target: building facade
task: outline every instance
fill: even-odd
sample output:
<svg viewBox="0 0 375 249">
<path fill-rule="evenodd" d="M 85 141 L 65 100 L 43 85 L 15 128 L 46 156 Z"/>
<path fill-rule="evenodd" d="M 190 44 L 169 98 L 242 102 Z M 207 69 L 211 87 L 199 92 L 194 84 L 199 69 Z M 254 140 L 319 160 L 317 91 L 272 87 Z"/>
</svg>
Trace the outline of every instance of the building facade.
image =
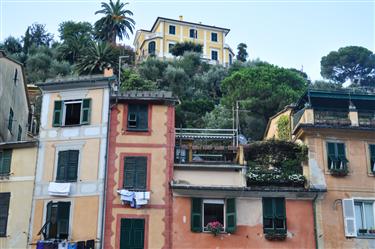
<svg viewBox="0 0 375 249">
<path fill-rule="evenodd" d="M 321 189 L 327 189 L 326 193 L 318 198 L 316 205 L 317 239 L 319 248 L 375 248 L 375 184 L 374 180 L 375 164 L 375 94 L 355 93 L 348 91 L 329 91 L 309 90 L 297 103 L 290 115 L 291 133 L 293 140 L 303 143 L 308 146 L 308 166 L 305 173 L 309 175 L 309 185 Z"/>
<path fill-rule="evenodd" d="M 25 81 L 24 72 L 22 64 L 7 56 L 4 51 L 0 50 L 0 107 L 0 142 L 17 141 L 23 141 L 27 139 L 28 124 L 29 106 L 26 83 Z"/>
<path fill-rule="evenodd" d="M 104 213 L 104 191 L 106 168 L 107 138 L 109 121 L 109 114 L 110 84 L 116 80 L 112 77 L 92 76 L 74 78 L 68 78 L 39 84 L 43 95 L 40 123 L 40 136 L 34 194 L 33 199 L 29 242 L 33 247 L 53 243 L 76 243 L 77 248 L 101 248 L 103 242 L 102 238 Z"/>
<path fill-rule="evenodd" d="M 29 219 L 31 212 L 32 200 L 37 154 L 37 141 L 21 141 L 19 142 L 12 142 L 0 143 L 0 248 L 6 249 L 21 248 L 27 248 L 29 224 Z"/>
<path fill-rule="evenodd" d="M 112 96 L 111 123 L 109 145 L 106 203 L 105 228 L 104 248 L 128 249 L 139 248 L 171 248 L 171 197 L 169 185 L 172 173 L 174 134 L 174 106 L 177 100 L 172 96 L 171 92 L 129 92 Z"/>
<path fill-rule="evenodd" d="M 226 66 L 231 65 L 234 59 L 234 54 L 231 48 L 225 42 L 225 36 L 229 33 L 229 29 L 197 23 L 188 22 L 184 21 L 181 15 L 179 20 L 176 20 L 162 17 L 158 17 L 150 30 L 137 30 L 135 37 L 134 44 L 136 55 L 136 62 L 140 62 L 146 59 L 150 56 L 155 56 L 159 58 L 173 58 L 171 51 L 172 46 L 179 42 L 191 41 L 192 42 L 203 45 L 202 59 L 206 60 L 210 63 L 215 64 L 220 64 Z"/>
<path fill-rule="evenodd" d="M 289 182 L 289 185 L 282 182 L 270 182 L 265 179 L 261 179 L 257 182 L 251 181 L 248 174 L 251 165 L 255 165 L 256 169 L 261 168 L 250 155 L 255 155 L 253 146 L 242 145 L 236 146 L 232 142 L 236 131 L 218 130 L 177 129 L 176 136 L 176 148 L 173 181 L 171 185 L 173 192 L 173 248 L 315 248 L 313 209 L 313 200 L 317 193 L 314 189 L 305 188 L 303 184 L 299 183 Z M 301 171 L 303 165 L 296 165 Z M 258 176 L 268 174 L 258 172 Z M 215 235 L 214 228 L 218 228 Z"/>
</svg>

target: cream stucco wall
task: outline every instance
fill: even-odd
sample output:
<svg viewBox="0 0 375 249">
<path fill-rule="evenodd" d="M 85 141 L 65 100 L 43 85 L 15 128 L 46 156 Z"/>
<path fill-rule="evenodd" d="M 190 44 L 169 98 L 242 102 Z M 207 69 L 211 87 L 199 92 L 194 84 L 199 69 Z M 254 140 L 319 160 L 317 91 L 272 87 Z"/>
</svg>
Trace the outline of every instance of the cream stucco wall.
<svg viewBox="0 0 375 249">
<path fill-rule="evenodd" d="M 36 163 L 37 147 L 33 147 L 31 148 L 21 148 L 13 149 L 11 163 L 11 176 L 7 179 L 0 180 L 0 192 L 10 192 L 10 200 L 8 221 L 7 228 L 7 237 L 0 237 L 0 248 L 5 249 L 10 249 L 27 248 L 27 241 L 32 203 L 32 199 L 34 184 L 34 179 Z"/>
<path fill-rule="evenodd" d="M 209 170 L 205 170 L 201 169 L 201 170 L 178 169 L 174 169 L 174 180 L 181 183 L 186 184 L 200 186 L 224 186 L 245 187 L 246 183 L 244 175 L 241 170 L 237 171 L 229 171 Z"/>
</svg>

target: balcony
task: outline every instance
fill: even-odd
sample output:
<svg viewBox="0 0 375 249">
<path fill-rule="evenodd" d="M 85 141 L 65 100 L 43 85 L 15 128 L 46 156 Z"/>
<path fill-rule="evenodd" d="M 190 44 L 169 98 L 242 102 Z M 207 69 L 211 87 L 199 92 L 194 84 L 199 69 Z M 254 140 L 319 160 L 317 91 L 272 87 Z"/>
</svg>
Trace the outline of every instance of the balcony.
<svg viewBox="0 0 375 249">
<path fill-rule="evenodd" d="M 349 126 L 351 125 L 351 121 L 349 118 L 349 113 L 346 111 L 325 110 L 324 110 L 315 110 L 314 113 L 314 124 L 326 125 L 330 125 L 337 126 L 337 125 L 342 126 Z"/>
<path fill-rule="evenodd" d="M 358 114 L 359 124 L 360 126 L 369 127 L 375 127 L 375 111 L 359 111 Z"/>
</svg>

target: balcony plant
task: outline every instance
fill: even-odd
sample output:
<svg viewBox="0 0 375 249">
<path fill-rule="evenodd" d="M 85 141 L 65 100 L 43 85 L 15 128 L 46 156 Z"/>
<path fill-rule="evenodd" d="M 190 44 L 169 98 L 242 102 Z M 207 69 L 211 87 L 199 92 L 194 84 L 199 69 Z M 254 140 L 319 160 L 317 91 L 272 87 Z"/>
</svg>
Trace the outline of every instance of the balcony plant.
<svg viewBox="0 0 375 249">
<path fill-rule="evenodd" d="M 369 231 L 367 229 L 361 228 L 358 230 L 359 235 L 360 234 L 365 234 Z"/>
<path fill-rule="evenodd" d="M 211 232 L 214 236 L 217 236 L 222 230 L 223 232 L 223 225 L 218 221 L 212 221 L 214 222 L 209 222 L 207 225 L 207 230 Z"/>
<path fill-rule="evenodd" d="M 368 230 L 368 233 L 372 234 L 370 235 L 375 235 L 375 228 L 372 228 Z"/>
</svg>

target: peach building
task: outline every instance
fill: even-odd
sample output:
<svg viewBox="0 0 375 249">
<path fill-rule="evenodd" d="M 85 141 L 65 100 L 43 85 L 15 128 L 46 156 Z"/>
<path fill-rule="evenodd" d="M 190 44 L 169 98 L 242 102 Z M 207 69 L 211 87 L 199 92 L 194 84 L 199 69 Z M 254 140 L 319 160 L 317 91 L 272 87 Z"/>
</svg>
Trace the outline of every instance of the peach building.
<svg viewBox="0 0 375 249">
<path fill-rule="evenodd" d="M 300 99 L 288 114 L 291 128 L 291 140 L 308 145 L 308 163 L 305 168 L 309 186 L 318 189 L 326 189 L 327 192 L 319 197 L 314 206 L 316 227 L 317 231 L 316 238 L 319 248 L 375 248 L 375 183 L 374 179 L 375 167 L 375 94 L 352 92 L 348 90 L 334 91 L 308 90 Z M 277 129 L 269 129 L 267 136 L 273 137 L 272 133 Z"/>
<path fill-rule="evenodd" d="M 105 229 L 104 248 L 111 249 L 172 248 L 171 234 L 172 216 L 171 195 L 169 183 L 172 178 L 174 146 L 174 106 L 178 100 L 172 96 L 171 92 L 158 91 L 154 92 L 143 92 L 131 91 L 111 96 L 112 103 L 111 108 L 110 123 L 108 165 L 106 195 Z"/>
<path fill-rule="evenodd" d="M 102 237 L 104 213 L 104 188 L 106 169 L 106 161 L 108 125 L 110 90 L 110 84 L 116 79 L 112 77 L 94 76 L 67 78 L 58 79 L 38 84 L 43 95 L 40 123 L 40 132 L 35 183 L 32 206 L 31 223 L 29 234 L 29 244 L 34 247 L 44 245 L 59 244 L 59 246 L 74 245 L 78 248 L 102 248 Z"/>
<path fill-rule="evenodd" d="M 301 163 L 297 167 L 301 181 L 296 184 L 292 182 L 284 183 L 280 181 L 268 182 L 261 180 L 257 182 L 251 181 L 248 174 L 253 157 L 254 151 L 253 145 L 235 145 L 236 130 L 226 129 L 176 129 L 176 147 L 173 179 L 171 186 L 173 193 L 173 248 L 315 248 L 313 210 L 313 200 L 321 191 L 304 187 Z M 212 232 L 214 227 L 218 227 L 217 236 Z"/>
</svg>

